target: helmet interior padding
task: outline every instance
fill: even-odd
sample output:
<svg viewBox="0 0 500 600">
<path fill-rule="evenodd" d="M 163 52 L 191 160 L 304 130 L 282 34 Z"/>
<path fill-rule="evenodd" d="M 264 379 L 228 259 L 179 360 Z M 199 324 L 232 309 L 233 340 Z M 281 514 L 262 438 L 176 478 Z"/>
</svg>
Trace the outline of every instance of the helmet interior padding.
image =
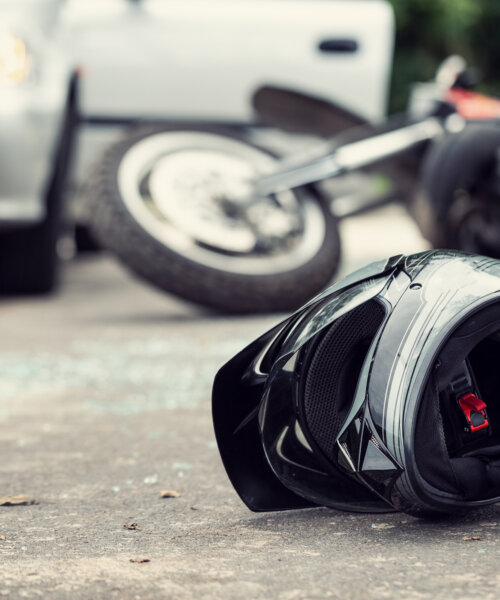
<svg viewBox="0 0 500 600">
<path fill-rule="evenodd" d="M 434 365 L 434 369 L 425 388 L 418 414 L 415 433 L 415 457 L 421 476 L 430 484 L 441 491 L 457 496 L 465 500 L 481 500 L 500 496 L 500 335 L 500 305 L 495 304 L 474 315 L 461 325 L 447 341 Z M 470 375 L 471 389 L 486 405 L 488 426 L 475 431 L 471 427 L 458 401 L 460 394 L 454 390 L 452 380 L 458 376 L 462 367 Z"/>
</svg>

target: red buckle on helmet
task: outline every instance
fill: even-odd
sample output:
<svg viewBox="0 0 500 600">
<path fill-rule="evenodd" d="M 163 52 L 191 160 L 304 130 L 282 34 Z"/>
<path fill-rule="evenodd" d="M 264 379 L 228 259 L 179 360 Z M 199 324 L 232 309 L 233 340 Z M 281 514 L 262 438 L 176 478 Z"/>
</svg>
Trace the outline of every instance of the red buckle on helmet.
<svg viewBox="0 0 500 600">
<path fill-rule="evenodd" d="M 474 394 L 472 393 L 468 393 L 461 396 L 458 400 L 459 405 L 462 410 L 463 411 L 469 426 L 471 432 L 473 432 L 489 427 L 488 417 L 486 411 L 487 405 Z"/>
</svg>

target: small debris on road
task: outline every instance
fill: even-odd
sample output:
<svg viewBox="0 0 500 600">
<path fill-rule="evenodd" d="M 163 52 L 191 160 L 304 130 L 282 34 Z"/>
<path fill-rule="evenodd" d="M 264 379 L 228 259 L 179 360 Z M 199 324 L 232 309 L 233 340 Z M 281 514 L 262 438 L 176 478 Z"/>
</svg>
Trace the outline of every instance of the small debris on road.
<svg viewBox="0 0 500 600">
<path fill-rule="evenodd" d="M 160 497 L 163 498 L 177 498 L 181 496 L 182 495 L 178 492 L 174 490 L 163 490 L 165 491 L 161 491 Z"/>
<path fill-rule="evenodd" d="M 144 563 L 149 563 L 151 559 L 147 558 L 131 558 L 129 562 L 141 564 Z"/>
<path fill-rule="evenodd" d="M 174 470 L 183 471 L 191 470 L 193 468 L 193 464 L 192 464 L 188 462 L 179 462 L 173 464 L 172 467 Z"/>
<path fill-rule="evenodd" d="M 6 540 L 6 536 L 1 534 L 0 535 L 0 541 L 2 541 Z"/>
<path fill-rule="evenodd" d="M 462 539 L 462 540 L 467 542 L 474 541 L 480 541 L 482 540 L 482 536 L 464 536 Z"/>
<path fill-rule="evenodd" d="M 371 527 L 373 528 L 371 529 L 381 530 L 393 528 L 396 526 L 388 523 L 372 523 Z"/>
<path fill-rule="evenodd" d="M 157 473 L 152 475 L 144 478 L 144 483 L 149 485 L 157 483 L 159 478 Z"/>
<path fill-rule="evenodd" d="M 140 530 L 140 528 L 138 524 L 134 522 L 133 523 L 129 523 L 125 522 L 123 525 L 123 528 L 130 530 Z"/>
<path fill-rule="evenodd" d="M 38 501 L 33 499 L 29 499 L 26 494 L 18 494 L 20 495 L 0 497 L 0 506 L 6 506 L 27 505 L 33 505 L 38 504 Z"/>
</svg>

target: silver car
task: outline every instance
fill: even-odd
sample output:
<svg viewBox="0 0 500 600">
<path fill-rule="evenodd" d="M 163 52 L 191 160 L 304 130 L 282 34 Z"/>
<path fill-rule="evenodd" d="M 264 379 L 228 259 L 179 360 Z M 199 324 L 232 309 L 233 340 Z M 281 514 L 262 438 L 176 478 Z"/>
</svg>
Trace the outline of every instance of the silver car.
<svg viewBox="0 0 500 600">
<path fill-rule="evenodd" d="M 61 4 L 60 0 L 0 0 L 0 294 L 45 293 L 53 288 L 57 278 L 57 245 L 62 205 L 61 192 L 65 179 L 76 117 L 77 78 L 73 67 L 57 49 L 51 38 Z"/>
</svg>

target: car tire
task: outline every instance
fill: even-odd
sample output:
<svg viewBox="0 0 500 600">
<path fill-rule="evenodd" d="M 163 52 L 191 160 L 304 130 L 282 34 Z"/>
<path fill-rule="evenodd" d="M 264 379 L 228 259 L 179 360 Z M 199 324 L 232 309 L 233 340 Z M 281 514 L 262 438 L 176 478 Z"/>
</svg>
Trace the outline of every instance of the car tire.
<svg viewBox="0 0 500 600">
<path fill-rule="evenodd" d="M 59 198 L 51 197 L 50 202 L 50 208 L 42 222 L 34 226 L 3 232 L 0 236 L 0 294 L 7 295 L 32 295 L 48 293 L 54 289 L 57 281 L 57 245 L 60 221 L 59 216 Z"/>
<path fill-rule="evenodd" d="M 74 228 L 74 239 L 76 250 L 78 255 L 83 254 L 96 253 L 101 251 L 101 247 L 86 224 L 77 223 Z"/>
</svg>

